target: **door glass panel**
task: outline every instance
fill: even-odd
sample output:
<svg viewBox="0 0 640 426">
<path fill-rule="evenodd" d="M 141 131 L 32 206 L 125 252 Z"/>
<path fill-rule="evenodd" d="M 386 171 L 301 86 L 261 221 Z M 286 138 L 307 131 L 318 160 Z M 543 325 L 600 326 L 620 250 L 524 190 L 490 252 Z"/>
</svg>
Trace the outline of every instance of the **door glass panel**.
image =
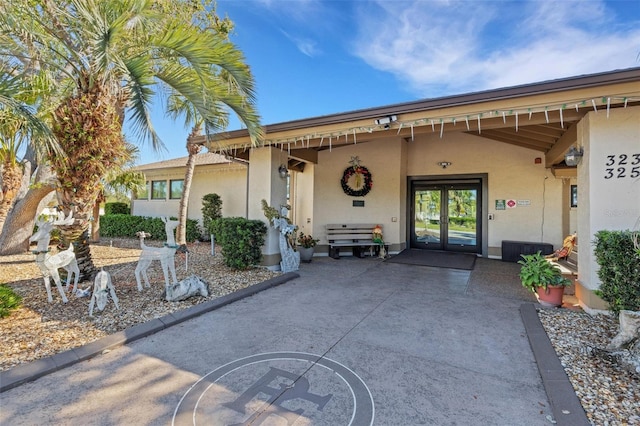
<svg viewBox="0 0 640 426">
<path fill-rule="evenodd" d="M 447 221 L 447 242 L 449 246 L 477 246 L 477 189 L 448 189 Z"/>
<path fill-rule="evenodd" d="M 441 197 L 442 191 L 438 189 L 430 189 L 428 190 L 418 190 L 414 191 L 415 223 L 413 240 L 422 244 L 441 244 Z"/>
</svg>

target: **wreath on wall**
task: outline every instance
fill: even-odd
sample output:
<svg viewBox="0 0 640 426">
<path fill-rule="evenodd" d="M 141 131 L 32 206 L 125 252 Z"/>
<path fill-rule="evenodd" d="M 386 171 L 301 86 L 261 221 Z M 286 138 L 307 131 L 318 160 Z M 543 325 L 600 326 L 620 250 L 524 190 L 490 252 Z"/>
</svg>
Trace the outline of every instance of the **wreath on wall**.
<svg viewBox="0 0 640 426">
<path fill-rule="evenodd" d="M 360 161 L 358 157 L 352 157 L 351 166 L 345 169 L 341 181 L 341 185 L 344 193 L 350 196 L 358 197 L 367 195 L 373 186 L 372 176 L 369 170 L 365 167 L 360 165 Z M 351 182 L 353 177 L 353 183 Z"/>
</svg>

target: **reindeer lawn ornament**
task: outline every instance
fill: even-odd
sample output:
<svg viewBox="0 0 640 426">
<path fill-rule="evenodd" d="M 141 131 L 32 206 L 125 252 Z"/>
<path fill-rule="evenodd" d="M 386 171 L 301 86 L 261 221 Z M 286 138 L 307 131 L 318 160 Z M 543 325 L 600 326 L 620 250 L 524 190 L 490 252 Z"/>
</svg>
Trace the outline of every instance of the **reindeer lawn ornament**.
<svg viewBox="0 0 640 426">
<path fill-rule="evenodd" d="M 94 287 L 89 308 L 89 316 L 92 317 L 93 310 L 95 303 L 100 311 L 104 310 L 108 300 L 108 294 L 109 292 L 115 305 L 116 309 L 119 309 L 118 299 L 115 293 L 115 289 L 112 283 L 110 274 L 102 269 L 96 276 L 94 283 Z"/>
<path fill-rule="evenodd" d="M 142 251 L 135 272 L 138 290 L 142 292 L 141 278 L 141 274 L 144 279 L 146 287 L 150 287 L 149 281 L 146 271 L 154 260 L 160 260 L 165 280 L 165 287 L 169 288 L 170 284 L 168 274 L 170 270 L 172 276 L 173 284 L 177 283 L 175 268 L 175 254 L 178 247 L 175 242 L 174 231 L 180 222 L 163 217 L 162 219 L 165 224 L 165 231 L 167 236 L 167 240 L 164 247 L 150 247 L 145 245 L 144 239 L 151 235 L 142 231 L 135 234 L 140 238 L 140 243 Z"/>
<path fill-rule="evenodd" d="M 185 300 L 193 296 L 199 295 L 203 297 L 209 297 L 209 289 L 208 284 L 199 277 L 195 275 L 192 275 L 177 283 L 171 285 L 166 288 L 165 297 L 167 301 L 172 302 Z"/>
<path fill-rule="evenodd" d="M 66 289 L 69 290 L 71 277 L 75 274 L 72 292 L 76 291 L 79 278 L 79 270 L 75 256 L 73 244 L 70 244 L 68 249 L 53 255 L 49 254 L 50 234 L 54 226 L 61 225 L 68 225 L 72 224 L 74 220 L 71 213 L 65 218 L 63 212 L 60 212 L 56 220 L 50 220 L 38 219 L 36 223 L 39 229 L 29 238 L 29 242 L 37 241 L 37 249 L 32 251 L 36 256 L 35 260 L 43 275 L 49 303 L 53 302 L 50 285 L 50 278 L 53 278 L 55 283 L 64 303 L 69 302 L 62 288 L 61 282 L 58 269 L 62 268 L 66 270 L 67 274 Z"/>
</svg>

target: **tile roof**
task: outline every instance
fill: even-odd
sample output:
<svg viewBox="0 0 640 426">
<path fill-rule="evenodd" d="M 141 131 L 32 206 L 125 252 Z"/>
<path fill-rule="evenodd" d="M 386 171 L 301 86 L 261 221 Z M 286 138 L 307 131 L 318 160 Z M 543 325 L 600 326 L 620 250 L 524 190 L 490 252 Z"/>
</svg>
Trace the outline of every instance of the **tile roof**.
<svg viewBox="0 0 640 426">
<path fill-rule="evenodd" d="M 159 169 L 185 167 L 189 156 L 182 157 L 136 166 L 135 170 L 141 171 Z M 228 164 L 232 162 L 224 156 L 216 153 L 207 152 L 205 153 L 201 153 L 196 156 L 196 166 L 202 165 L 223 164 Z"/>
</svg>

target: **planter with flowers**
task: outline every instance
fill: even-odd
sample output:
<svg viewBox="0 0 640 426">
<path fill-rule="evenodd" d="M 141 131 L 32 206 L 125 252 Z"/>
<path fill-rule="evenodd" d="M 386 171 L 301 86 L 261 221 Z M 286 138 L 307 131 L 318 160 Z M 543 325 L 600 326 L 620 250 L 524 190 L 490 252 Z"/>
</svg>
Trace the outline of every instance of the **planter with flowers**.
<svg viewBox="0 0 640 426">
<path fill-rule="evenodd" d="M 298 237 L 296 241 L 297 245 L 297 249 L 300 253 L 300 261 L 307 263 L 311 262 L 314 253 L 314 249 L 320 239 L 315 239 L 310 235 L 306 235 L 301 232 Z"/>
</svg>

